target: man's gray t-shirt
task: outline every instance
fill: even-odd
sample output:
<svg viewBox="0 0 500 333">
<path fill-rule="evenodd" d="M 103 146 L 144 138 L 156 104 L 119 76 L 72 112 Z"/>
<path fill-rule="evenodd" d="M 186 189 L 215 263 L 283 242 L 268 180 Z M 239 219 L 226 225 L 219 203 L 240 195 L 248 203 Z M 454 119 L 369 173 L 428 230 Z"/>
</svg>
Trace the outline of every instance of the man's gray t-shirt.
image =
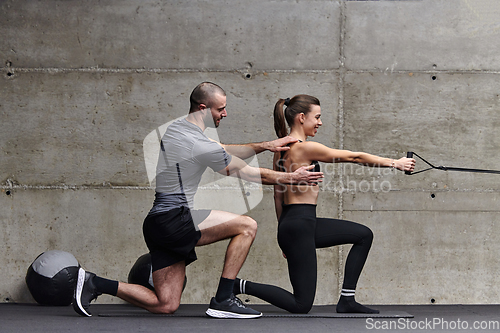
<svg viewBox="0 0 500 333">
<path fill-rule="evenodd" d="M 156 196 L 154 204 L 148 215 L 152 215 L 164 212 L 183 206 L 193 208 L 193 200 L 202 176 L 208 166 L 216 172 L 222 170 L 230 164 L 231 157 L 220 144 L 209 139 L 198 126 L 188 121 L 184 118 L 173 122 L 167 129 L 161 141 L 161 147 L 156 176 Z"/>
</svg>

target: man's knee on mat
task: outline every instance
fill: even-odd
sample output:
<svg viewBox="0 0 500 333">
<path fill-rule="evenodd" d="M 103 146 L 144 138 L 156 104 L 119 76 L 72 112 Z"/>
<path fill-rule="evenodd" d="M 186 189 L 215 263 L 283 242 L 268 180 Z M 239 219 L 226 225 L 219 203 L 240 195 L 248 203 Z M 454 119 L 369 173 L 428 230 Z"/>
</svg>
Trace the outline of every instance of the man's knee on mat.
<svg viewBox="0 0 500 333">
<path fill-rule="evenodd" d="M 175 313 L 178 309 L 180 304 L 179 302 L 175 302 L 171 301 L 169 302 L 161 302 L 155 307 L 151 309 L 150 308 L 150 312 L 158 314 L 171 314 Z"/>
</svg>

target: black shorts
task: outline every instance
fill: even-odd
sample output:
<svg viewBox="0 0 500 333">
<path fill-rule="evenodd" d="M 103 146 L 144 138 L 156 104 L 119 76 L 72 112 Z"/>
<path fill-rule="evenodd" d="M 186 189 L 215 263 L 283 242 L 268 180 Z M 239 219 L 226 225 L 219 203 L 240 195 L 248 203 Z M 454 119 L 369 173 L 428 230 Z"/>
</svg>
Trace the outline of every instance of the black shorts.
<svg viewBox="0 0 500 333">
<path fill-rule="evenodd" d="M 147 216 L 143 224 L 143 232 L 145 240 L 151 255 L 152 265 L 152 270 L 155 271 L 172 265 L 183 260 L 188 265 L 197 259 L 197 257 L 194 249 L 201 236 L 201 232 L 195 228 L 195 224 L 197 225 L 207 218 L 211 211 L 209 210 L 195 210 L 191 211 L 186 207 L 179 207 L 163 213 Z"/>
</svg>

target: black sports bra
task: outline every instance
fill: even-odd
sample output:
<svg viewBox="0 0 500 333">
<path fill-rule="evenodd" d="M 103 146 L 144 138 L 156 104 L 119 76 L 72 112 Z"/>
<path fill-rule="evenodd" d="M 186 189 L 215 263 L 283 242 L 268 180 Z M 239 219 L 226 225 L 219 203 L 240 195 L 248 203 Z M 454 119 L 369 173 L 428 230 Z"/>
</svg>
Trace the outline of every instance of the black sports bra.
<svg viewBox="0 0 500 333">
<path fill-rule="evenodd" d="M 283 165 L 284 160 L 283 157 L 285 153 L 285 151 L 281 151 L 280 156 L 280 158 L 278 162 L 278 165 L 281 171 L 286 171 Z M 314 165 L 314 168 L 308 171 L 313 172 L 320 172 L 320 166 L 318 161 L 313 161 L 312 160 L 311 165 Z M 302 140 L 299 140 L 299 142 L 302 142 Z M 289 146 L 290 144 L 286 145 Z"/>
</svg>

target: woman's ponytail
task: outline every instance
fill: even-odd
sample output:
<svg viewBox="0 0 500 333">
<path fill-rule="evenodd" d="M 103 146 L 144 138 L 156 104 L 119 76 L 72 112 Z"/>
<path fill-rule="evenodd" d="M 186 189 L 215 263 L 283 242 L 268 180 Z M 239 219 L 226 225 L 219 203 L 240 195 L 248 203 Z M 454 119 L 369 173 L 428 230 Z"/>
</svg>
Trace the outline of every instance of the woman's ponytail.
<svg viewBox="0 0 500 333">
<path fill-rule="evenodd" d="M 285 99 L 279 99 L 275 106 L 274 111 L 274 125 L 275 131 L 278 137 L 279 139 L 288 135 L 288 131 L 286 126 L 284 110 L 283 110 L 285 103 Z"/>
</svg>

